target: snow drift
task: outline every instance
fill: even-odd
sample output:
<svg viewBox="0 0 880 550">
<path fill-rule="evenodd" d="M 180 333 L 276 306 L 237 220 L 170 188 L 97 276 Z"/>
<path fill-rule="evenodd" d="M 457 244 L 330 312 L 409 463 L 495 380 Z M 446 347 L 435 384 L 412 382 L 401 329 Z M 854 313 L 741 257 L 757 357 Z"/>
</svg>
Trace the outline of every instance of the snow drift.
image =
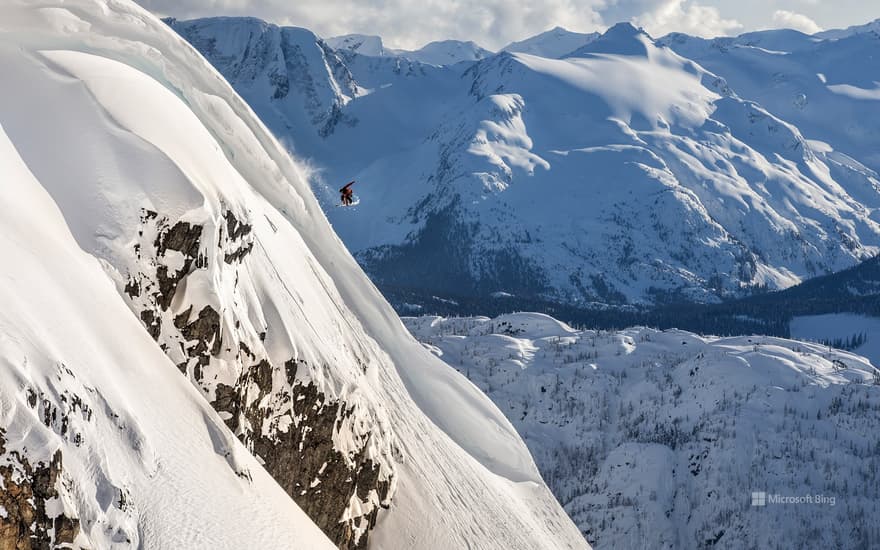
<svg viewBox="0 0 880 550">
<path fill-rule="evenodd" d="M 1 533 L 12 538 L 29 529 L 28 514 L 39 515 L 38 535 L 53 542 L 95 547 L 289 547 L 398 548 L 583 548 L 585 542 L 544 485 L 525 446 L 507 420 L 479 390 L 417 345 L 333 233 L 300 169 L 231 88 L 191 47 L 146 11 L 127 1 L 15 2 L 0 7 L 0 59 L 6 75 L 0 94 L 0 155 L 3 179 L 0 337 L 3 477 L 34 496 L 18 502 L 22 527 Z"/>
</svg>

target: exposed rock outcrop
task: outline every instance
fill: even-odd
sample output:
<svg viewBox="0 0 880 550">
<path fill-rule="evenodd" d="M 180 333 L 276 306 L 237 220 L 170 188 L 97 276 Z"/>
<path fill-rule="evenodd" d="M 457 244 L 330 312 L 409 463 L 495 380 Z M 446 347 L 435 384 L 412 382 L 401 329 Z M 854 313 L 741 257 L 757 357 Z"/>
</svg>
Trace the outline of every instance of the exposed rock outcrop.
<svg viewBox="0 0 880 550">
<path fill-rule="evenodd" d="M 236 436 L 259 458 L 271 475 L 341 549 L 365 549 L 380 509 L 390 506 L 396 483 L 392 461 L 393 435 L 377 420 L 376 412 L 357 400 L 353 401 L 329 394 L 314 378 L 333 366 L 312 364 L 294 357 L 281 364 L 272 362 L 263 344 L 274 327 L 254 324 L 251 314 L 264 306 L 242 289 L 242 279 L 250 276 L 246 262 L 255 245 L 252 222 L 228 209 L 219 217 L 208 217 L 201 223 L 180 220 L 173 223 L 154 212 L 144 211 L 132 266 L 124 290 L 143 324 L 185 375 L 199 388 Z M 186 287 L 207 284 L 217 288 L 211 303 L 195 302 Z M 367 368 L 358 359 L 359 369 Z"/>
<path fill-rule="evenodd" d="M 53 515 L 46 505 L 59 498 L 57 484 L 62 470 L 61 451 L 56 451 L 48 463 L 38 461 L 33 463 L 16 451 L 7 452 L 5 432 L 0 428 L 0 477 L 3 489 L 0 493 L 0 550 L 30 550 L 64 548 L 71 548 L 79 532 L 79 521 L 61 514 Z"/>
<path fill-rule="evenodd" d="M 273 368 L 266 360 L 253 364 L 235 387 L 219 384 L 214 408 L 226 414 L 226 423 L 264 462 L 265 467 L 308 514 L 342 548 L 366 548 L 368 537 L 363 535 L 374 526 L 379 508 L 390 506 L 391 482 L 380 477 L 381 467 L 369 458 L 367 441 L 361 441 L 354 456 L 347 456 L 335 448 L 334 439 L 343 429 L 343 424 L 355 412 L 342 401 L 330 399 L 312 383 L 305 384 L 295 378 L 299 362 L 290 359 L 284 366 L 287 384 L 270 398 L 274 401 L 291 407 L 287 415 L 270 417 L 260 404 L 271 393 Z M 369 512 L 363 515 L 351 514 L 348 508 L 353 498 L 368 504 Z M 256 390 L 258 396 L 249 400 L 247 394 Z"/>
</svg>

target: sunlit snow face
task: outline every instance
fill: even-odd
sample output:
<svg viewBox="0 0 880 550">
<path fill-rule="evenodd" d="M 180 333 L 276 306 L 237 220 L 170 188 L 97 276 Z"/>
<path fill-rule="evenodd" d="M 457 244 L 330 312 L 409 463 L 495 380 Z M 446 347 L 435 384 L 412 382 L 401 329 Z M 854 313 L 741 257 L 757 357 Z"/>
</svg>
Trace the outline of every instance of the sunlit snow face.
<svg viewBox="0 0 880 550">
<path fill-rule="evenodd" d="M 543 60 L 535 58 L 522 58 L 523 62 L 533 70 L 558 79 L 575 89 L 597 96 L 608 105 L 614 117 L 630 122 L 634 116 L 652 120 L 656 118 L 662 126 L 671 123 L 694 127 L 703 123 L 712 110 L 710 102 L 718 96 L 702 86 L 699 73 L 694 67 L 675 55 L 645 44 L 646 52 L 644 56 L 598 55 L 591 58 L 560 61 Z M 657 82 L 667 83 L 662 87 L 652 86 Z M 643 42 L 647 37 L 641 36 L 634 39 Z"/>
</svg>

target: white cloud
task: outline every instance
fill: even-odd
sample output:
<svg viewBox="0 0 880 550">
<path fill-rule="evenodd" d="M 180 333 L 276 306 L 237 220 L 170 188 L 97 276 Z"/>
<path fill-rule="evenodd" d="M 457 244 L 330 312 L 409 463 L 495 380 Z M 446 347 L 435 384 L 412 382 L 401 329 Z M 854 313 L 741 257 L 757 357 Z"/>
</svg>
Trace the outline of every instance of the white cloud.
<svg viewBox="0 0 880 550">
<path fill-rule="evenodd" d="M 823 30 L 815 21 L 805 15 L 785 10 L 776 10 L 773 15 L 773 23 L 780 27 L 798 30 L 807 34 L 814 34 Z"/>
<path fill-rule="evenodd" d="M 604 29 L 617 22 L 628 21 L 643 27 L 655 37 L 675 31 L 708 37 L 733 34 L 749 30 L 784 26 L 812 33 L 821 30 L 816 21 L 829 27 L 862 23 L 877 13 L 867 0 L 837 0 L 833 3 L 816 0 L 419 0 L 220 0 L 135 0 L 154 12 L 184 19 L 217 15 L 254 16 L 279 24 L 306 27 L 325 37 L 349 33 L 380 34 L 388 47 L 415 49 L 432 40 L 449 39 L 472 40 L 487 48 L 498 49 L 512 41 L 520 40 L 559 25 L 574 31 L 587 32 Z"/>
<path fill-rule="evenodd" d="M 651 36 L 658 37 L 673 32 L 680 32 L 705 37 L 712 37 L 728 35 L 735 31 L 742 29 L 743 25 L 736 20 L 723 18 L 719 10 L 715 7 L 705 6 L 686 0 L 663 0 L 652 9 L 632 18 L 633 23 L 644 28 Z"/>
<path fill-rule="evenodd" d="M 215 15 L 245 15 L 258 17 L 280 24 L 306 27 L 325 37 L 349 33 L 375 34 L 382 36 L 387 46 L 414 49 L 432 40 L 449 39 L 472 40 L 490 49 L 498 49 L 510 42 L 542 32 L 557 25 L 581 32 L 600 30 L 606 26 L 598 12 L 609 0 L 538 0 L 515 3 L 507 0 L 381 0 L 136 0 L 146 8 L 158 13 L 183 18 L 201 17 Z"/>
</svg>

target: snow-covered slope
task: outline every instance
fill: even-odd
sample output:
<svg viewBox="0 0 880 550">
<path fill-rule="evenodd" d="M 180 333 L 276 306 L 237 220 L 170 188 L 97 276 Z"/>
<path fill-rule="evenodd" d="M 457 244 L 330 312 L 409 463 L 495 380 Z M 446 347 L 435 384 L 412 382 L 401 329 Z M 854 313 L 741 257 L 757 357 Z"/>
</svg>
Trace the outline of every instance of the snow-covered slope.
<svg viewBox="0 0 880 550">
<path fill-rule="evenodd" d="M 194 548 L 299 547 L 384 548 L 584 548 L 585 542 L 544 485 L 525 446 L 507 420 L 478 389 L 416 344 L 331 230 L 300 169 L 221 76 L 167 26 L 130 1 L 77 0 L 38 3 L 14 0 L 0 6 L 0 58 L 5 74 L 0 93 L 0 168 L 3 177 L 0 248 L 0 330 L 3 480 L 26 488 L 1 492 L 6 515 L 16 494 L 22 519 L 35 508 L 41 536 L 94 548 Z M 346 96 L 346 73 L 333 73 L 337 88 L 305 71 L 285 88 L 281 67 L 306 68 L 333 55 L 305 31 L 271 29 L 249 20 L 237 28 L 237 43 L 267 50 L 280 79 L 262 79 L 264 67 L 215 43 L 217 55 L 228 56 L 243 81 L 258 81 L 271 93 L 290 88 L 305 97 L 304 112 L 319 118 Z M 28 528 L 4 523 L 0 533 L 4 545 Z"/>
<path fill-rule="evenodd" d="M 273 100 L 267 93 L 254 100 L 241 88 L 268 125 L 311 159 L 327 186 L 316 189 L 341 237 L 378 283 L 432 294 L 488 296 L 497 291 L 576 303 L 613 302 L 711 301 L 761 288 L 787 287 L 809 277 L 848 267 L 880 250 L 880 186 L 876 173 L 853 155 L 840 153 L 833 130 L 821 131 L 817 122 L 808 134 L 759 103 L 720 76 L 656 44 L 649 36 L 628 24 L 621 24 L 560 60 L 506 51 L 476 62 L 446 68 L 343 52 L 338 57 L 364 93 L 340 102 L 340 123 L 321 135 L 294 123 L 285 113 L 299 100 Z M 354 209 L 337 208 L 336 189 L 354 178 L 360 202 Z M 763 37 L 774 46 L 790 34 Z M 198 46 L 199 29 L 183 33 Z M 220 72 L 229 73 L 228 65 L 217 63 Z M 858 153 L 875 154 L 865 144 Z M 197 20 L 189 29 L 203 28 Z"/>
<path fill-rule="evenodd" d="M 492 52 L 481 47 L 472 41 L 445 40 L 428 43 L 420 49 L 411 51 L 397 50 L 396 55 L 419 62 L 439 66 L 453 65 L 462 62 L 479 60 L 491 56 Z"/>
<path fill-rule="evenodd" d="M 789 29 L 751 33 L 733 38 L 702 39 L 678 34 L 667 36 L 659 41 L 678 53 L 695 61 L 718 76 L 738 94 L 758 102 L 769 111 L 799 128 L 816 154 L 829 167 L 830 175 L 844 184 L 850 177 L 847 173 L 860 172 L 866 176 L 871 185 L 864 183 L 866 177 L 858 178 L 862 183 L 849 186 L 857 199 L 876 208 L 880 154 L 874 144 L 880 140 L 880 130 L 874 122 L 880 114 L 880 89 L 876 83 L 880 60 L 875 54 L 880 44 L 880 35 L 871 32 L 853 33 L 836 40 L 821 40 Z"/>
<path fill-rule="evenodd" d="M 326 38 L 325 40 L 326 44 L 335 50 L 345 50 L 368 56 L 383 56 L 387 54 L 382 41 L 381 37 L 372 35 L 352 34 Z"/>
<path fill-rule="evenodd" d="M 502 51 L 523 53 L 548 58 L 561 58 L 588 44 L 600 36 L 600 33 L 580 33 L 569 31 L 561 27 L 557 27 L 521 41 L 514 42 L 504 47 Z"/>
<path fill-rule="evenodd" d="M 813 36 L 824 39 L 838 39 L 847 37 L 858 34 L 867 33 L 880 34 L 880 19 L 878 19 L 863 25 L 859 25 L 851 26 L 845 29 L 831 29 L 817 33 Z"/>
<path fill-rule="evenodd" d="M 493 52 L 485 49 L 471 41 L 447 40 L 431 42 L 417 50 L 392 49 L 384 47 L 381 37 L 372 35 L 350 34 L 327 38 L 323 40 L 329 47 L 343 54 L 348 52 L 371 57 L 397 57 L 415 62 L 438 66 L 446 66 L 468 61 L 474 61 L 491 56 Z M 182 28 L 185 36 L 187 32 L 186 28 Z"/>
<path fill-rule="evenodd" d="M 51 548 L 67 543 L 66 548 L 286 548 L 292 540 L 301 548 L 335 548 L 223 424 L 222 420 L 181 374 L 130 312 L 99 260 L 80 250 L 63 215 L 75 218 L 87 213 L 62 212 L 19 155 L 4 128 L 0 127 L 0 255 L 3 259 L 0 292 L 0 475 L 3 481 L 0 544 L 6 548 Z M 3 38 L 0 53 L 3 66 L 18 75 L 22 52 Z M 49 163 L 65 153 L 46 148 L 43 153 Z M 41 85 L 28 88 L 38 95 L 47 90 Z M 56 11 L 49 21 L 63 22 Z M 67 92 L 76 92 L 67 78 Z M 16 142 L 27 138 L 18 133 Z"/>
<path fill-rule="evenodd" d="M 767 337 L 703 338 L 684 332 L 636 328 L 618 332 L 581 331 L 539 314 L 516 314 L 496 318 L 444 319 L 433 317 L 404 319 L 408 327 L 425 345 L 487 392 L 512 421 L 529 445 L 547 481 L 590 541 L 600 548 L 868 548 L 880 546 L 880 534 L 871 520 L 880 492 L 880 372 L 863 358 L 819 345 Z M 801 499 L 786 505 L 776 497 Z"/>
</svg>

